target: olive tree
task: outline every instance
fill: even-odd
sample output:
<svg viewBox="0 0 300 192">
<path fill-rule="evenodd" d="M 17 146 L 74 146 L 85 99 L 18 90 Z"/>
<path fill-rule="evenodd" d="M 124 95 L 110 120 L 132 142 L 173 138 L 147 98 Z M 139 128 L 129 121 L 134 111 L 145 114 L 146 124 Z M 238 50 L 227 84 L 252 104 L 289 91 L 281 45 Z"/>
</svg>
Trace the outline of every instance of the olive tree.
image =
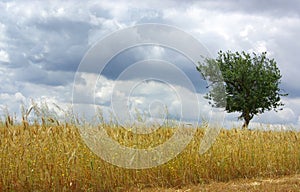
<svg viewBox="0 0 300 192">
<path fill-rule="evenodd" d="M 276 111 L 282 109 L 283 104 L 281 101 L 281 96 L 285 96 L 288 94 L 281 93 L 281 89 L 279 88 L 281 76 L 280 71 L 277 66 L 275 60 L 267 58 L 266 52 L 259 54 L 251 54 L 243 52 L 237 52 L 233 53 L 229 51 L 225 52 L 220 51 L 216 59 L 207 58 L 204 63 L 199 63 L 197 69 L 205 79 L 212 83 L 207 87 L 211 87 L 210 91 L 205 97 L 210 100 L 212 105 L 216 107 L 223 107 L 228 112 L 240 112 L 241 114 L 238 118 L 244 120 L 243 128 L 248 128 L 249 122 L 254 116 L 273 109 Z M 226 97 L 220 97 L 221 91 L 224 91 Z"/>
</svg>

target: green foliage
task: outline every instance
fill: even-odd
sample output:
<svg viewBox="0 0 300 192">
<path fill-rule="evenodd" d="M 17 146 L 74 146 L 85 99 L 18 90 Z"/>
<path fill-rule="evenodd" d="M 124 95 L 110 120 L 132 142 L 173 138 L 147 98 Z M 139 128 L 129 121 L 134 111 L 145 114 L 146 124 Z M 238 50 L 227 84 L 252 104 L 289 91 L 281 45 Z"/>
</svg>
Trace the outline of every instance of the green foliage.
<svg viewBox="0 0 300 192">
<path fill-rule="evenodd" d="M 250 121 L 254 115 L 260 114 L 270 110 L 275 109 L 275 111 L 283 105 L 280 98 L 281 96 L 285 96 L 288 94 L 282 94 L 279 86 L 281 77 L 282 77 L 274 59 L 270 59 L 266 57 L 266 52 L 257 55 L 254 52 L 252 56 L 248 53 L 243 52 L 241 53 L 237 52 L 233 53 L 229 51 L 225 53 L 219 51 L 217 59 L 206 59 L 206 63 L 199 63 L 197 69 L 202 75 L 206 79 L 212 83 L 210 85 L 211 89 L 207 95 L 206 98 L 210 99 L 215 107 L 224 107 L 227 112 L 242 112 L 239 118 L 245 120 L 244 128 L 248 127 Z M 224 92 L 226 96 L 222 96 L 221 92 Z"/>
</svg>

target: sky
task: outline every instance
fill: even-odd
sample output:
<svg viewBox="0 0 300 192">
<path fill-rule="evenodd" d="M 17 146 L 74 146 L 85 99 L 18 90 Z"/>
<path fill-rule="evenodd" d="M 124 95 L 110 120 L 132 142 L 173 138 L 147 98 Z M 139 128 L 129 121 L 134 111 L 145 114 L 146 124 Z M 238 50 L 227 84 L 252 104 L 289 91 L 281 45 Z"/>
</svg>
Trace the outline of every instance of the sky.
<svg viewBox="0 0 300 192">
<path fill-rule="evenodd" d="M 295 128 L 300 128 L 300 67 L 297 59 L 300 51 L 300 1 L 295 0 L 283 1 L 278 0 L 268 1 L 264 0 L 244 1 L 233 0 L 172 1 L 115 1 L 103 0 L 99 1 L 0 1 L 0 113 L 4 115 L 6 107 L 11 112 L 18 112 L 22 103 L 29 106 L 32 99 L 36 102 L 46 102 L 55 109 L 54 103 L 63 109 L 68 107 L 74 99 L 74 87 L 76 99 L 75 105 L 81 106 L 77 110 L 89 113 L 94 106 L 100 106 L 108 116 L 111 111 L 120 119 L 134 118 L 135 109 L 148 113 L 157 119 L 166 117 L 161 113 L 166 106 L 171 117 L 177 118 L 183 115 L 183 121 L 191 121 L 209 117 L 211 109 L 204 99 L 206 83 L 195 69 L 195 63 L 177 51 L 166 47 L 155 45 L 147 45 L 132 47 L 122 51 L 114 56 L 100 73 L 96 71 L 86 71 L 80 74 L 78 70 L 84 61 L 85 56 L 97 43 L 118 31 L 141 24 L 153 23 L 171 26 L 181 30 L 192 36 L 206 48 L 212 57 L 216 57 L 219 50 L 257 52 L 267 51 L 268 56 L 275 59 L 282 75 L 282 81 L 280 87 L 289 95 L 281 99 L 285 105 L 282 111 L 277 112 L 271 111 L 258 116 L 253 119 L 253 125 L 266 125 L 291 126 Z M 236 121 L 239 113 L 225 114 L 225 125 L 230 126 L 243 123 Z M 156 59 L 158 63 L 147 64 L 148 59 Z M 191 107 L 195 106 L 195 95 L 198 104 L 195 110 Z M 128 105 L 121 105 L 125 98 Z M 144 79 L 152 75 L 153 79 Z"/>
</svg>

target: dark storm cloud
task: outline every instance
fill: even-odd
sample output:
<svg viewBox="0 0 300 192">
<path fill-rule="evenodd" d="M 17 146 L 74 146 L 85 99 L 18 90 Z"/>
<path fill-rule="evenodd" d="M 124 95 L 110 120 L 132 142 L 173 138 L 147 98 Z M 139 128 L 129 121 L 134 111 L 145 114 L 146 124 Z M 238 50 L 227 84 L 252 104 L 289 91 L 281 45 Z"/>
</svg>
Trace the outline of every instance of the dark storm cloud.
<svg viewBox="0 0 300 192">
<path fill-rule="evenodd" d="M 88 46 L 87 40 L 88 36 L 88 32 L 91 27 L 88 23 L 84 22 L 75 21 L 52 18 L 40 21 L 41 20 L 32 20 L 20 27 L 17 27 L 13 25 L 8 25 L 7 34 L 8 39 L 15 43 L 18 47 L 12 47 L 10 53 L 12 56 L 12 62 L 10 66 L 20 67 L 24 67 L 24 64 L 30 62 L 39 65 L 46 70 L 71 71 L 75 71 Z"/>
<path fill-rule="evenodd" d="M 126 69 L 131 66 L 134 67 L 134 64 L 141 61 L 149 60 L 157 60 L 166 61 L 173 65 L 183 72 L 182 75 L 185 75 L 193 84 L 195 89 L 200 93 L 206 92 L 206 83 L 201 76 L 201 75 L 196 69 L 196 65 L 193 63 L 185 56 L 181 53 L 169 48 L 158 46 L 149 45 L 140 46 L 131 48 L 124 51 L 114 57 L 105 67 L 101 74 L 109 79 L 116 80 L 122 73 L 126 73 Z M 151 71 L 146 67 L 156 67 L 156 73 L 164 73 L 166 78 L 167 79 L 172 77 L 176 79 L 177 77 L 172 74 L 165 65 L 166 63 L 161 62 L 161 65 L 155 65 L 153 66 L 149 65 L 145 65 L 144 71 Z M 128 76 L 123 80 L 137 80 L 143 78 L 144 74 L 140 74 L 139 71 L 135 71 L 135 73 Z"/>
<path fill-rule="evenodd" d="M 99 6 L 93 6 L 86 11 L 80 12 L 80 7 L 74 7 L 68 8 L 64 4 L 56 6 L 51 5 L 48 7 L 39 3 L 27 4 L 21 4 L 18 6 L 12 2 L 7 4 L 0 3 L 2 11 L 0 14 L 0 23 L 5 27 L 3 43 L 5 45 L 0 50 L 4 50 L 8 53 L 10 62 L 4 67 L 15 69 L 14 80 L 49 85 L 65 85 L 67 82 L 72 83 L 73 78 L 67 73 L 71 72 L 75 73 L 79 64 L 85 53 L 89 47 L 89 34 L 91 30 L 105 30 L 105 26 L 103 26 L 101 22 L 97 22 L 97 18 L 101 21 L 105 22 L 107 18 L 111 18 L 109 12 Z M 64 14 L 57 13 L 64 9 L 71 11 Z M 93 24 L 91 17 L 95 20 Z"/>
<path fill-rule="evenodd" d="M 28 82 L 34 84 L 44 85 L 55 86 L 65 86 L 69 84 L 73 81 L 74 77 L 74 73 L 70 72 L 60 71 L 55 71 L 45 70 L 41 68 L 40 68 L 36 65 L 31 64 L 25 68 L 21 68 L 15 69 L 13 78 L 17 81 L 24 82 Z"/>
</svg>

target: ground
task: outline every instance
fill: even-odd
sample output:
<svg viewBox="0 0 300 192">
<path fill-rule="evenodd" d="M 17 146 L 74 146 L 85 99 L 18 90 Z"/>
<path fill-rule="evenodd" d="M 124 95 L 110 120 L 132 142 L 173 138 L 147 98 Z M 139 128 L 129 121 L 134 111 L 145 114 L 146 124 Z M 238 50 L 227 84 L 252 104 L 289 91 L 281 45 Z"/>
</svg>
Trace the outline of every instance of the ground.
<svg viewBox="0 0 300 192">
<path fill-rule="evenodd" d="M 174 188 L 169 189 L 157 188 L 148 188 L 140 190 L 138 189 L 134 189 L 129 191 L 137 191 L 152 192 L 156 191 L 173 192 L 181 192 L 216 191 L 225 192 L 236 191 L 255 192 L 266 191 L 271 192 L 269 191 L 292 192 L 300 192 L 300 173 L 299 175 L 285 176 L 276 178 L 252 179 L 240 179 L 228 182 L 214 182 L 207 184 L 203 184 L 195 186 L 189 186 L 178 189 Z"/>
</svg>

